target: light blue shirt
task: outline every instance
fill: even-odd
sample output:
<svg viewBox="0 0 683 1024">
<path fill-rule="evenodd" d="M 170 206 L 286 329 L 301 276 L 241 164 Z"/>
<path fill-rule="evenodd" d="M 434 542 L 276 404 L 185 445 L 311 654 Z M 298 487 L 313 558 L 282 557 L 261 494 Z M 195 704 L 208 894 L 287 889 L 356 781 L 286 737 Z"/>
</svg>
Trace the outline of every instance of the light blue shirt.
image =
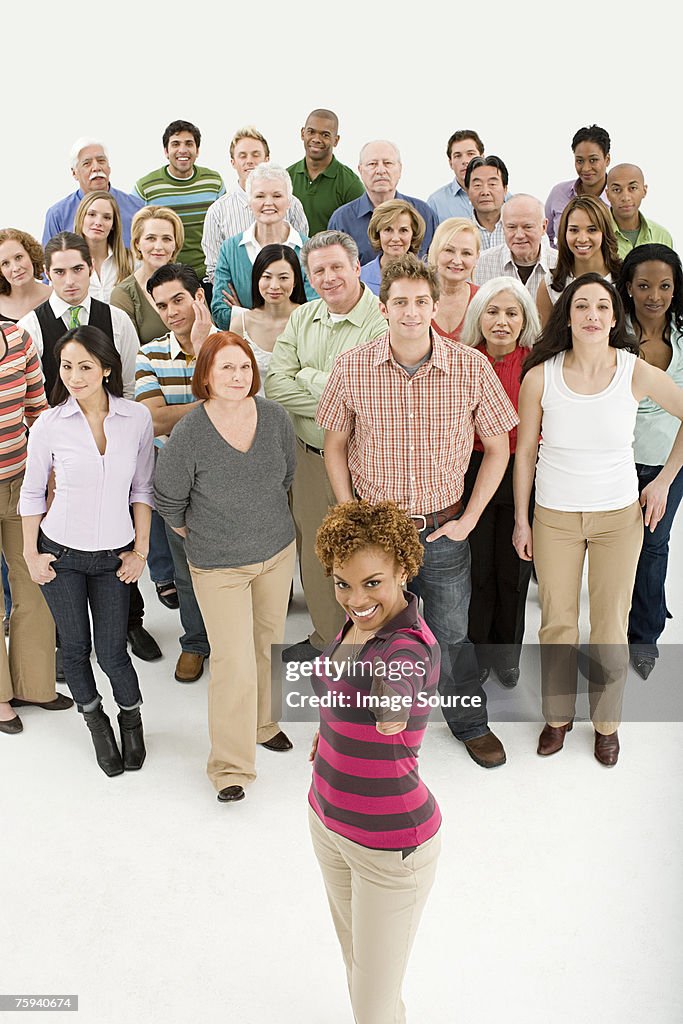
<svg viewBox="0 0 683 1024">
<path fill-rule="evenodd" d="M 429 196 L 427 203 L 433 211 L 439 223 L 451 217 L 464 217 L 473 220 L 473 208 L 467 193 L 454 176 L 452 181 L 437 190 Z"/>
<path fill-rule="evenodd" d="M 73 231 L 76 212 L 85 194 L 79 187 L 76 191 L 60 200 L 47 210 L 42 242 L 43 246 L 55 235 L 62 231 Z M 128 194 L 110 186 L 108 191 L 118 204 L 121 216 L 124 245 L 127 249 L 130 245 L 130 232 L 132 219 L 135 213 L 145 205 L 143 200 L 137 196 Z"/>
</svg>

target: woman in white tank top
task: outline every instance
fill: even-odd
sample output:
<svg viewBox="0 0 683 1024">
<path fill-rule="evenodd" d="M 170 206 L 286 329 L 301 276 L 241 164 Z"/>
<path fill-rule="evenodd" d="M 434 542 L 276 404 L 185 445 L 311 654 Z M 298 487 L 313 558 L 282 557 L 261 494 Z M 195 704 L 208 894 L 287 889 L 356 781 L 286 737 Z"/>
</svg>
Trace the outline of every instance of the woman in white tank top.
<svg viewBox="0 0 683 1024">
<path fill-rule="evenodd" d="M 647 396 L 680 420 L 683 416 L 683 393 L 664 372 L 636 357 L 637 342 L 627 335 L 623 307 L 616 290 L 597 273 L 589 273 L 572 282 L 561 295 L 541 336 L 524 367 L 519 402 L 519 425 L 514 479 L 515 523 L 513 542 L 521 558 L 535 560 L 542 614 L 540 630 L 543 714 L 546 724 L 539 738 L 538 753 L 544 757 L 560 750 L 573 723 L 577 676 L 579 599 L 585 555 L 588 551 L 588 583 L 590 606 L 589 694 L 591 717 L 595 730 L 595 757 L 606 766 L 615 765 L 619 754 L 618 728 L 628 663 L 627 622 L 643 530 L 632 444 L 638 403 Z M 666 486 L 649 491 L 644 510 L 645 527 L 654 528 L 666 509 Z M 665 467 L 664 479 L 673 479 L 683 463 L 683 429 L 679 431 Z M 536 498 L 533 531 L 529 523 L 528 505 L 535 472 Z"/>
</svg>

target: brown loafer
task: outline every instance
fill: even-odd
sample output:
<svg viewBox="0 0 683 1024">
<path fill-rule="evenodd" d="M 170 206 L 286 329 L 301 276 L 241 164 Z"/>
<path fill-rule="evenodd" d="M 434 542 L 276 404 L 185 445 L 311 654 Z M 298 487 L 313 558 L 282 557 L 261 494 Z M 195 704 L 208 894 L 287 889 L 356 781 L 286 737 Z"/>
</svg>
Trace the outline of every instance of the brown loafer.
<svg viewBox="0 0 683 1024">
<path fill-rule="evenodd" d="M 198 680 L 202 675 L 206 656 L 192 652 L 187 652 L 183 651 L 178 659 L 175 670 L 175 678 L 178 682 L 185 683 L 191 683 Z"/>
<path fill-rule="evenodd" d="M 279 752 L 291 750 L 294 747 L 292 743 L 283 731 L 280 731 L 269 740 L 261 743 L 260 745 L 270 750 Z"/>
<path fill-rule="evenodd" d="M 572 730 L 573 726 L 573 720 L 565 725 L 558 727 L 553 727 L 547 724 L 544 727 L 539 737 L 537 750 L 537 754 L 541 756 L 549 756 L 560 751 L 564 744 L 566 733 Z"/>
<path fill-rule="evenodd" d="M 503 765 L 506 761 L 506 754 L 501 741 L 490 731 L 482 736 L 463 741 L 470 756 L 480 767 L 491 768 Z"/>
<path fill-rule="evenodd" d="M 15 716 L 13 719 L 0 721 L 0 733 L 11 734 L 17 734 L 23 732 L 23 724 L 19 716 Z"/>
<path fill-rule="evenodd" d="M 30 701 L 19 698 L 12 698 L 9 703 L 13 707 L 37 707 L 51 711 L 56 711 L 65 710 L 72 707 L 74 703 L 73 699 L 63 694 L 59 693 L 53 700 L 45 702 L 34 701 Z"/>
<path fill-rule="evenodd" d="M 241 800 L 245 798 L 245 792 L 243 787 L 238 785 L 232 785 L 220 790 L 217 795 L 217 800 L 220 802 L 233 802 Z"/>
<path fill-rule="evenodd" d="M 620 748 L 617 731 L 611 734 L 606 735 L 600 733 L 595 730 L 595 738 L 594 755 L 599 762 L 605 766 L 612 767 L 617 763 Z"/>
</svg>

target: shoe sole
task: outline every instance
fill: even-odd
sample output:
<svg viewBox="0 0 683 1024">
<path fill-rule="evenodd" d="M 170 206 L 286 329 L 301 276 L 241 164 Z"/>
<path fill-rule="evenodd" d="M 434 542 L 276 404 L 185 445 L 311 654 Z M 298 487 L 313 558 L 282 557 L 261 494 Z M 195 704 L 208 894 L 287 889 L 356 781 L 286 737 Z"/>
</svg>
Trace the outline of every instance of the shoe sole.
<svg viewBox="0 0 683 1024">
<path fill-rule="evenodd" d="M 199 680 L 203 674 L 203 665 L 201 670 L 198 674 L 193 677 L 182 677 L 175 673 L 174 672 L 174 677 L 176 681 L 183 684 L 187 684 L 192 683 Z"/>
<path fill-rule="evenodd" d="M 486 769 L 494 768 L 502 766 L 506 763 L 506 756 L 504 756 L 502 760 L 494 762 L 486 761 L 478 757 L 466 747 L 467 752 L 472 760 L 478 765 Z"/>
</svg>

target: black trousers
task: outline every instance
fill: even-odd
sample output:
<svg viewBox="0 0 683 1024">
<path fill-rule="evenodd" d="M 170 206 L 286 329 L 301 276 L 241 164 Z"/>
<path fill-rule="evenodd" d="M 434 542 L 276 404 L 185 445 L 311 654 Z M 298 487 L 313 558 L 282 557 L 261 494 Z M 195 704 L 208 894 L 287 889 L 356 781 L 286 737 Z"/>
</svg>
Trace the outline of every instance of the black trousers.
<svg viewBox="0 0 683 1024">
<path fill-rule="evenodd" d="M 514 525 L 514 502 L 512 484 L 514 458 L 512 454 L 500 485 L 484 511 L 477 525 L 470 535 L 472 589 L 469 613 L 469 636 L 476 649 L 480 668 L 493 667 L 504 669 L 519 667 L 525 623 L 525 605 L 531 573 L 532 563 L 521 560 L 513 547 L 512 536 Z M 464 497 L 467 503 L 472 492 L 484 454 L 474 450 L 466 475 Z"/>
</svg>

